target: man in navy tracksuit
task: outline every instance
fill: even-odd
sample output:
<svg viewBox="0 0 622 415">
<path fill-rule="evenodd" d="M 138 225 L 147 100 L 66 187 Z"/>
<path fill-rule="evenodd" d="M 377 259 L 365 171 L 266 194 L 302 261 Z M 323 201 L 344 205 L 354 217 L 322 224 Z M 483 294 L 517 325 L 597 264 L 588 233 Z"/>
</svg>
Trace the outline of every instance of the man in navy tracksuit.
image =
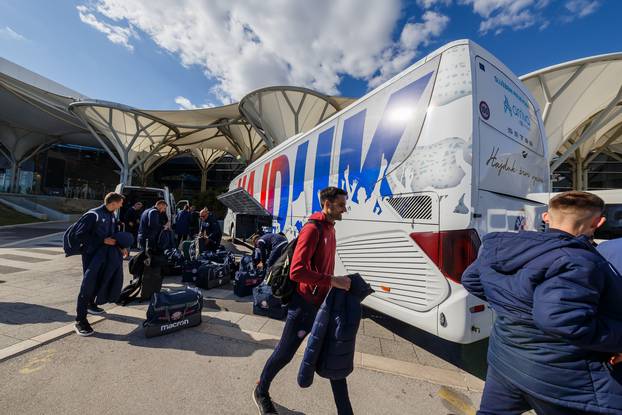
<svg viewBox="0 0 622 415">
<path fill-rule="evenodd" d="M 177 213 L 174 228 L 175 232 L 177 236 L 177 241 L 180 243 L 188 239 L 190 235 L 190 224 L 191 216 L 189 206 L 185 205 L 182 210 Z"/>
<path fill-rule="evenodd" d="M 282 233 L 269 233 L 257 238 L 254 242 L 255 249 L 253 257 L 254 263 L 261 268 L 269 269 L 281 255 L 288 242 L 286 236 Z"/>
<path fill-rule="evenodd" d="M 141 216 L 138 234 L 139 245 L 141 249 L 145 249 L 148 243 L 150 249 L 157 249 L 157 242 L 161 232 L 165 227 L 165 223 L 164 221 L 167 204 L 164 200 L 158 200 L 154 206 L 144 211 Z"/>
<path fill-rule="evenodd" d="M 105 196 L 103 205 L 89 211 L 81 217 L 76 224 L 75 235 L 82 247 L 81 254 L 84 275 L 77 301 L 77 306 L 75 330 L 79 336 L 89 336 L 94 332 L 87 319 L 87 313 L 94 314 L 101 314 L 105 311 L 94 303 L 97 287 L 96 275 L 87 275 L 86 271 L 99 248 L 103 245 L 115 246 L 118 242 L 112 237 L 118 230 L 114 212 L 122 206 L 124 198 L 120 193 L 110 193 Z M 123 249 L 123 255 L 127 257 L 127 251 Z"/>
<path fill-rule="evenodd" d="M 216 218 L 212 212 L 210 212 L 208 208 L 203 208 L 200 213 L 200 235 L 207 239 L 205 246 L 207 250 L 216 250 L 220 245 L 222 237 L 222 232 L 219 224 Z"/>
<path fill-rule="evenodd" d="M 346 210 L 347 194 L 344 190 L 332 187 L 320 191 L 320 200 L 323 207 L 322 211 L 312 214 L 309 219 L 320 223 L 321 231 L 313 224 L 306 224 L 299 234 L 290 269 L 290 279 L 296 284 L 296 289 L 288 305 L 288 314 L 281 338 L 274 351 L 266 363 L 252 397 L 262 415 L 277 413 L 269 394 L 270 385 L 277 374 L 291 361 L 300 345 L 311 330 L 318 310 L 328 293 L 330 286 L 350 290 L 351 279 L 346 276 L 334 276 L 336 245 L 334 222 L 342 219 L 342 215 Z M 332 390 L 339 415 L 352 414 L 352 408 L 349 400 L 346 379 L 331 380 Z"/>
<path fill-rule="evenodd" d="M 520 414 L 533 408 L 539 415 L 606 414 L 622 414 L 622 365 L 617 365 L 616 355 L 622 351 L 622 277 L 598 252 L 590 242 L 595 230 L 604 223 L 602 199 L 590 193 L 573 191 L 563 193 L 551 199 L 548 212 L 542 216 L 549 225 L 548 232 L 493 233 L 485 236 L 478 258 L 462 275 L 462 284 L 470 293 L 488 302 L 497 315 L 489 341 L 487 378 L 479 411 L 481 415 Z"/>
</svg>

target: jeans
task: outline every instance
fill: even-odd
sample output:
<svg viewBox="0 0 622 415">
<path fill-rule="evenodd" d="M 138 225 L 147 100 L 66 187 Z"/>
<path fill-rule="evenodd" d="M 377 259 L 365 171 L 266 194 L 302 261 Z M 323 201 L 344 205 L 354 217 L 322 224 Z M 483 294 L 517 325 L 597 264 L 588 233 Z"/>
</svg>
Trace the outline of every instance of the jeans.
<svg viewBox="0 0 622 415">
<path fill-rule="evenodd" d="M 557 405 L 534 397 L 517 388 L 491 367 L 489 366 L 486 378 L 485 386 L 478 415 L 520 415 L 529 410 L 533 409 L 539 415 L 588 415 L 592 413 Z"/>
<path fill-rule="evenodd" d="M 260 377 L 258 388 L 259 393 L 263 394 L 267 394 L 271 383 L 281 369 L 283 369 L 293 358 L 298 348 L 310 331 L 312 327 L 318 310 L 312 305 L 304 301 L 300 296 L 295 293 L 292 298 L 288 308 L 288 314 L 281 338 L 274 351 L 266 363 Z M 349 398 L 346 379 L 330 380 L 337 411 L 339 415 L 347 415 L 353 413 Z"/>
</svg>

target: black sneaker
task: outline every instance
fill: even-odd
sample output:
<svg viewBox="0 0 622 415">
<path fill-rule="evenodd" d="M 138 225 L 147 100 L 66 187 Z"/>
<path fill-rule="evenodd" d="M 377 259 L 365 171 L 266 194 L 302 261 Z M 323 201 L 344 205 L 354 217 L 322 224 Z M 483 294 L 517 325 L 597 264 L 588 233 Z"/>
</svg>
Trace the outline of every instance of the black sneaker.
<svg viewBox="0 0 622 415">
<path fill-rule="evenodd" d="M 259 410 L 259 415 L 279 415 L 275 408 L 269 395 L 269 394 L 262 395 L 258 391 L 258 386 L 256 386 L 253 392 L 253 400 Z"/>
<path fill-rule="evenodd" d="M 94 315 L 100 315 L 105 313 L 105 311 L 104 309 L 97 306 L 97 305 L 94 304 L 87 307 L 87 309 L 88 313 Z"/>
<path fill-rule="evenodd" d="M 74 329 L 75 329 L 76 334 L 83 337 L 90 336 L 95 333 L 89 322 L 85 320 L 86 321 L 80 321 L 76 322 Z"/>
</svg>

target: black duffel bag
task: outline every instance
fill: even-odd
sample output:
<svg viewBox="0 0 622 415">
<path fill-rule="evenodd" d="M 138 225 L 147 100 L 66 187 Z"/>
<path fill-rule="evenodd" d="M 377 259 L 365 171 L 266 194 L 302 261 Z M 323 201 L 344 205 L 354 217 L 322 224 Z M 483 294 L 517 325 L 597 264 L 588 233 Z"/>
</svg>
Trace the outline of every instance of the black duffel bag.
<svg viewBox="0 0 622 415">
<path fill-rule="evenodd" d="M 143 324 L 144 332 L 146 337 L 153 337 L 170 333 L 185 328 L 196 326 L 201 323 L 201 313 L 203 306 L 203 296 L 201 290 L 196 288 L 186 287 L 187 288 L 171 290 L 167 289 L 153 294 L 146 315 L 147 318 Z"/>
</svg>

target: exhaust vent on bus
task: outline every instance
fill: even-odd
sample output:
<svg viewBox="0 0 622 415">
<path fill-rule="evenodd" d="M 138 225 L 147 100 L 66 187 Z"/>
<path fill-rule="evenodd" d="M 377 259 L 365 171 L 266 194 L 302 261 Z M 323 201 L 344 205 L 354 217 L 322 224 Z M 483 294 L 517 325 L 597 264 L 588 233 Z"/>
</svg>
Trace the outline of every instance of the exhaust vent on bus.
<svg viewBox="0 0 622 415">
<path fill-rule="evenodd" d="M 412 195 L 410 196 L 399 196 L 388 198 L 387 201 L 402 218 L 408 219 L 433 220 L 433 201 L 431 196 L 427 195 Z"/>
<path fill-rule="evenodd" d="M 361 235 L 351 239 L 340 240 L 337 245 L 337 254 L 348 273 L 359 273 L 372 287 L 376 291 L 373 295 L 389 302 L 416 311 L 425 311 L 429 310 L 444 300 L 449 293 L 449 287 L 444 277 L 436 270 L 434 265 L 405 233 L 397 231 L 384 231 L 380 233 Z"/>
</svg>

